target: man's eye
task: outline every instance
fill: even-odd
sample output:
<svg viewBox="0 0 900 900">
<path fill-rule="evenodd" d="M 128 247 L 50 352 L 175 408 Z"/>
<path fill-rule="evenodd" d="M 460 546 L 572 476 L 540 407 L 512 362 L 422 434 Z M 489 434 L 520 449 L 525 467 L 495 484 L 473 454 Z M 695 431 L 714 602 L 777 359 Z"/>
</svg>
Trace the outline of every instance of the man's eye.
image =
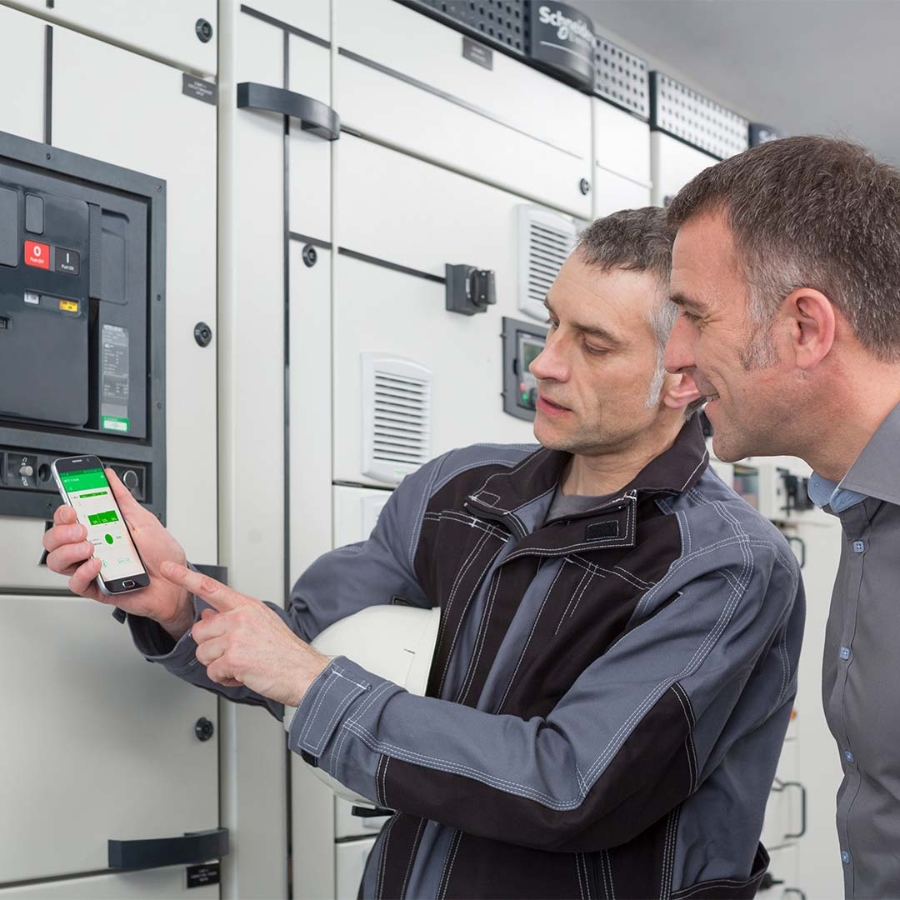
<svg viewBox="0 0 900 900">
<path fill-rule="evenodd" d="M 681 314 L 689 323 L 694 324 L 700 321 L 700 316 L 697 315 L 686 310 L 682 309 Z"/>
<path fill-rule="evenodd" d="M 591 355 L 601 356 L 609 353 L 608 348 L 595 347 L 585 342 L 584 346 L 588 353 L 593 354 Z"/>
<path fill-rule="evenodd" d="M 545 320 L 545 323 L 551 331 L 552 330 L 558 327 L 558 323 L 552 319 L 549 318 Z"/>
</svg>

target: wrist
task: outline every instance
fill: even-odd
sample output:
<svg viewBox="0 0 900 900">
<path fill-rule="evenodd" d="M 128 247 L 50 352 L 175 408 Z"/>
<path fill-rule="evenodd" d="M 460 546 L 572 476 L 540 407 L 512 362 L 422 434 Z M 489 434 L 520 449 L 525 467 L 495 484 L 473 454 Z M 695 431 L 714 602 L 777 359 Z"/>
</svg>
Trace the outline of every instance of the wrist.
<svg viewBox="0 0 900 900">
<path fill-rule="evenodd" d="M 179 606 L 177 613 L 171 618 L 157 620 L 159 625 L 176 641 L 180 640 L 193 626 L 195 619 L 194 605 L 190 594 L 186 594 Z"/>
</svg>

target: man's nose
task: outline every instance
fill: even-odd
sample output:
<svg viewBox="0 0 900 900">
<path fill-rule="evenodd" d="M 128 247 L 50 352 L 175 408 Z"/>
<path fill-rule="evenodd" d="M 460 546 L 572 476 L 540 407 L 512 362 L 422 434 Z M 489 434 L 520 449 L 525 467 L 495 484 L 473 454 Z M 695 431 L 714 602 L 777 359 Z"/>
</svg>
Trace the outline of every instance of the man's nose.
<svg viewBox="0 0 900 900">
<path fill-rule="evenodd" d="M 665 348 L 664 359 L 664 364 L 667 371 L 672 374 L 677 374 L 686 370 L 690 370 L 695 365 L 693 353 L 692 338 L 688 327 L 683 315 L 679 314 L 676 319 Z"/>
<path fill-rule="evenodd" d="M 557 337 L 553 335 L 548 337 L 545 347 L 531 363 L 528 370 L 539 380 L 551 380 L 566 381 L 567 365 L 565 359 L 565 355 L 562 351 Z"/>
</svg>

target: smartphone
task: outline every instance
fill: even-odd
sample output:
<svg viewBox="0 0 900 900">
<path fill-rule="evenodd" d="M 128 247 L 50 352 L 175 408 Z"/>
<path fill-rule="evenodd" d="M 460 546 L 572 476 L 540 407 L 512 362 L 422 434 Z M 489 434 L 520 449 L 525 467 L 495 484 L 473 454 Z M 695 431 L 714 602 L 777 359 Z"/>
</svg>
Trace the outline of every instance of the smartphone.
<svg viewBox="0 0 900 900">
<path fill-rule="evenodd" d="M 54 461 L 51 467 L 56 483 L 65 502 L 75 510 L 79 522 L 88 528 L 87 540 L 94 545 L 94 556 L 101 560 L 102 567 L 97 579 L 100 590 L 108 596 L 146 588 L 151 582 L 116 501 L 99 458 L 94 456 L 60 458 Z"/>
</svg>

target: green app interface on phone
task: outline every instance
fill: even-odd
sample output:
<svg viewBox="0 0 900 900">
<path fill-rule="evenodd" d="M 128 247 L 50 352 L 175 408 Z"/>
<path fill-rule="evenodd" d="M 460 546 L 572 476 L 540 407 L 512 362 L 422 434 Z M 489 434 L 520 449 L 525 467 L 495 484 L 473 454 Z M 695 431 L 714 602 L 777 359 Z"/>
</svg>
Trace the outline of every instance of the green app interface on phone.
<svg viewBox="0 0 900 900">
<path fill-rule="evenodd" d="M 69 500 L 76 512 L 79 522 L 88 528 L 87 540 L 94 544 L 94 555 L 102 561 L 101 576 L 104 581 L 113 581 L 134 576 L 144 572 L 134 545 L 119 512 L 103 470 L 98 468 L 58 473 Z"/>
</svg>

